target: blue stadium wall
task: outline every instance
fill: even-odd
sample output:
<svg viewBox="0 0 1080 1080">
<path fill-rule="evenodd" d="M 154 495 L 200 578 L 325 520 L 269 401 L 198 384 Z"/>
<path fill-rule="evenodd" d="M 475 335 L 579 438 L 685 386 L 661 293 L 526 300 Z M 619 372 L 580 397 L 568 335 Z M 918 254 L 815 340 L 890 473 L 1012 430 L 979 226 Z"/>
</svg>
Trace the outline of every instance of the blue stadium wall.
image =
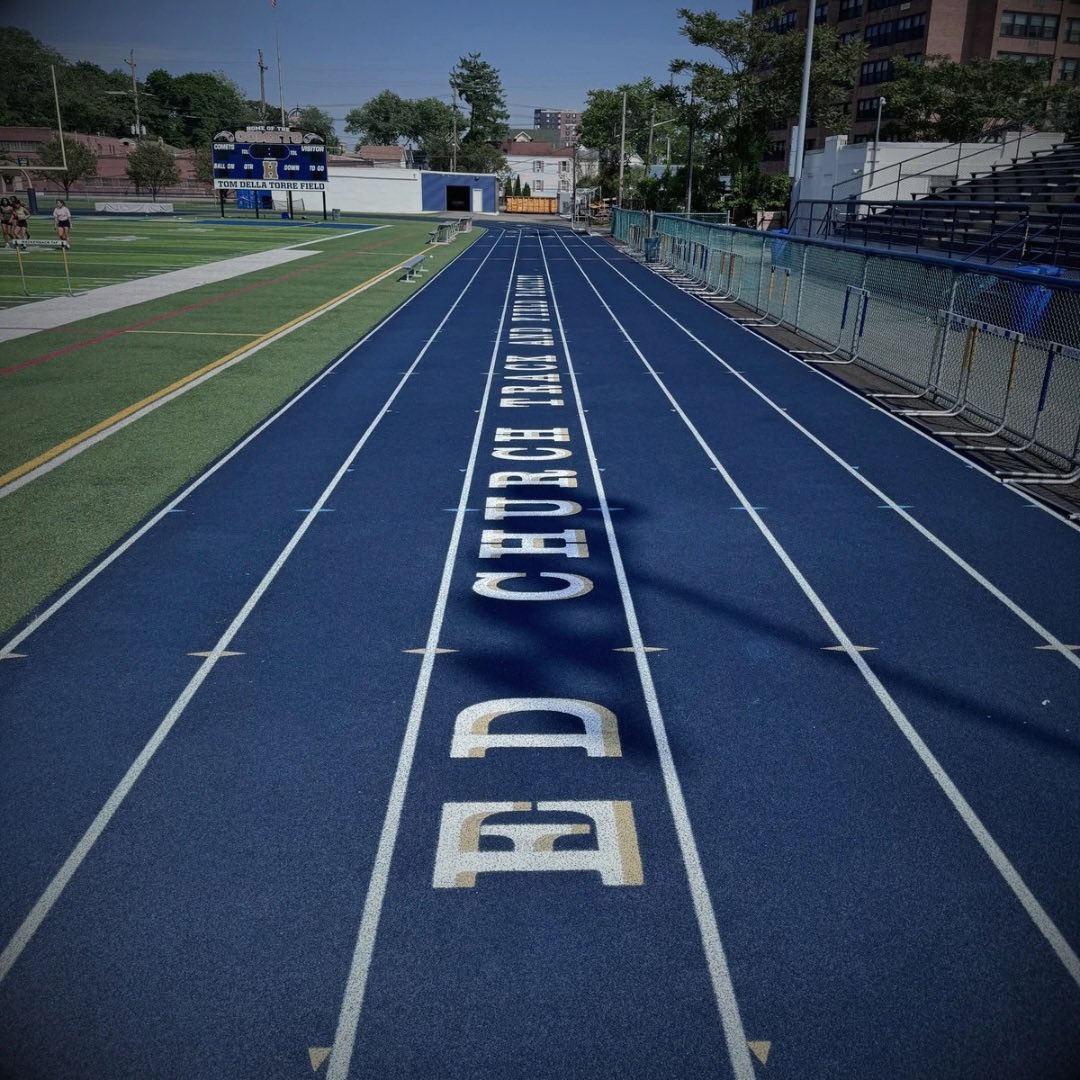
<svg viewBox="0 0 1080 1080">
<path fill-rule="evenodd" d="M 480 189 L 482 196 L 482 208 L 479 212 L 495 214 L 497 210 L 497 178 L 492 174 L 477 174 L 430 172 L 425 171 L 421 174 L 422 186 L 422 209 L 426 212 L 446 212 L 448 208 L 447 203 L 447 188 L 453 186 L 468 186 L 471 190 Z M 472 200 L 470 194 L 470 210 Z"/>
</svg>

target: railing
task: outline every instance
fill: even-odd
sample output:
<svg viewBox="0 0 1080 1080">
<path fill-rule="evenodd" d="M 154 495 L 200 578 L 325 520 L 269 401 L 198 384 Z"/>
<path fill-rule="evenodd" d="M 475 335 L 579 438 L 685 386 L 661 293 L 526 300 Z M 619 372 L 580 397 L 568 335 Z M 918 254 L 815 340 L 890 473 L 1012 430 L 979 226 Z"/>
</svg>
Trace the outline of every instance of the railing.
<svg viewBox="0 0 1080 1080">
<path fill-rule="evenodd" d="M 923 176 L 936 176 L 945 175 L 941 169 L 951 166 L 952 172 L 951 178 L 955 184 L 959 179 L 961 162 L 973 157 L 984 156 L 995 147 L 1007 147 L 1011 142 L 1015 147 L 1014 157 L 1019 155 L 1022 142 L 1026 139 L 1035 139 L 1042 143 L 1046 138 L 1046 132 L 1034 132 L 1026 135 L 1018 135 L 1015 140 L 1011 139 L 988 143 L 975 144 L 978 148 L 965 154 L 962 147 L 971 143 L 959 142 L 936 147 L 890 165 L 879 167 L 875 163 L 871 175 L 876 181 L 880 174 L 896 169 L 896 178 L 877 182 L 865 190 L 859 189 L 858 197 L 863 199 L 872 192 L 895 186 L 894 198 L 899 199 L 900 186 L 903 180 Z M 833 183 L 831 190 L 832 201 L 848 197 L 847 193 L 839 190 L 853 184 L 860 184 L 866 175 L 865 168 L 861 173 Z M 905 172 L 903 167 L 932 155 L 943 155 L 950 151 L 949 165 L 943 164 L 930 165 L 912 172 Z M 956 151 L 956 158 L 950 158 L 954 147 Z"/>
<path fill-rule="evenodd" d="M 945 428 L 936 434 L 991 456 L 1006 483 L 1055 484 L 1080 480 L 1080 282 L 1037 277 L 1019 269 L 977 267 L 937 257 L 919 256 L 689 220 L 682 217 L 618 210 L 613 219 L 612 234 L 635 250 L 655 249 L 657 261 L 682 277 L 708 303 L 752 310 L 758 315 L 742 321 L 759 326 L 784 326 L 821 345 L 801 351 L 808 363 L 853 363 L 879 373 L 900 387 L 896 393 L 877 395 L 882 404 L 904 413 L 944 418 Z M 1022 470 L 1020 454 L 1033 455 L 1037 463 Z"/>
<path fill-rule="evenodd" d="M 1027 259 L 1075 273 L 1080 272 L 1080 204 L 1057 204 L 1045 211 L 1033 211 L 1031 202 L 978 202 L 924 199 L 909 201 L 831 201 L 805 200 L 796 205 L 789 232 L 795 235 L 838 240 L 846 244 L 930 254 L 994 263 L 1015 254 L 1018 262 Z M 1018 230 L 1024 230 L 1026 242 L 1018 246 L 1013 241 Z"/>
</svg>

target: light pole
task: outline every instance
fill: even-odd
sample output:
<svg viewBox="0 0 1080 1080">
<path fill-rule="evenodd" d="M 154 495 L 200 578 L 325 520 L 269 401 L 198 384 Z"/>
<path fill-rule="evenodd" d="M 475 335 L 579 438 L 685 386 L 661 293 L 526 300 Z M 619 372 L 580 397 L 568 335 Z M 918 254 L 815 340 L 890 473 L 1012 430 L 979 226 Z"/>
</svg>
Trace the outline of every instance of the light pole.
<svg viewBox="0 0 1080 1080">
<path fill-rule="evenodd" d="M 651 123 L 649 129 L 649 138 L 648 163 L 650 170 L 653 164 L 653 132 L 656 127 L 676 123 L 678 118 L 673 118 L 667 120 Z M 668 149 L 668 164 L 670 164 L 670 140 L 669 138 Z"/>
<path fill-rule="evenodd" d="M 887 103 L 887 99 L 883 96 L 879 96 L 877 103 L 877 112 L 876 123 L 873 147 L 873 156 L 871 165 L 870 180 L 870 187 L 868 190 L 873 190 L 873 185 L 878 155 L 878 149 L 883 108 Z"/>
<path fill-rule="evenodd" d="M 816 9 L 815 4 L 810 3 L 807 10 L 807 28 L 800 98 L 799 118 L 795 140 L 789 222 L 793 222 L 799 202 L 803 167 L 803 153 L 807 126 L 809 94 L 811 75 Z"/>
<path fill-rule="evenodd" d="M 618 184 L 618 205 L 621 209 L 623 198 L 623 186 L 625 159 L 626 112 L 627 106 L 627 92 L 624 91 L 622 97 L 622 116 L 620 146 L 619 179 Z"/>
</svg>

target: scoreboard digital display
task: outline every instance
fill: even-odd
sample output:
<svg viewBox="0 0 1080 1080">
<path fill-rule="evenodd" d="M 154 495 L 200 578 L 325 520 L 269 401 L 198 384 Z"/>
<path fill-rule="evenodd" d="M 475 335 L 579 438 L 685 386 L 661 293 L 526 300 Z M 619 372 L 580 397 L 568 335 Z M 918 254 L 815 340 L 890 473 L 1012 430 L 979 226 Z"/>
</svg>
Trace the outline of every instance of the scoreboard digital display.
<svg viewBox="0 0 1080 1080">
<path fill-rule="evenodd" d="M 327 185 L 326 146 L 321 136 L 285 128 L 253 126 L 236 132 L 222 131 L 215 134 L 212 150 L 214 188 L 220 190 L 312 191 L 325 189 Z"/>
</svg>

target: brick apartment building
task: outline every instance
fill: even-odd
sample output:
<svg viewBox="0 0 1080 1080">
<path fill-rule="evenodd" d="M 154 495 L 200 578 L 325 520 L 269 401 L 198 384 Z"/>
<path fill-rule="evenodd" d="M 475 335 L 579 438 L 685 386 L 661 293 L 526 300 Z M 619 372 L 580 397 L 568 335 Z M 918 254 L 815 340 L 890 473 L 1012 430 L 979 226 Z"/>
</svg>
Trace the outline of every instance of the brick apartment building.
<svg viewBox="0 0 1080 1080">
<path fill-rule="evenodd" d="M 853 120 L 849 138 L 853 144 L 873 139 L 879 97 L 887 97 L 893 62 L 898 56 L 918 60 L 940 54 L 959 61 L 981 58 L 1006 58 L 1029 63 L 1049 60 L 1052 80 L 1080 81 L 1080 0 L 848 0 L 753 0 L 753 12 L 772 15 L 777 31 L 806 28 L 809 9 L 814 5 L 816 25 L 833 25 L 844 40 L 863 39 L 868 49 L 847 105 Z M 787 166 L 789 129 L 774 131 L 766 159 L 766 171 L 783 172 Z M 821 147 L 828 132 L 816 127 L 807 131 L 806 150 Z"/>
<path fill-rule="evenodd" d="M 563 147 L 572 145 L 577 129 L 581 122 L 582 115 L 580 111 L 559 110 L 536 108 L 534 112 L 534 128 L 541 129 L 555 129 L 559 131 L 558 146 Z"/>
<path fill-rule="evenodd" d="M 39 194 L 50 196 L 62 191 L 62 185 L 53 178 L 32 172 L 42 147 L 57 136 L 54 129 L 43 127 L 19 126 L 1 126 L 0 131 L 0 160 L 17 167 L 5 169 L 0 182 L 0 189 L 17 193 L 25 191 L 29 181 Z M 80 142 L 87 146 L 97 159 L 97 176 L 76 185 L 74 190 L 107 195 L 132 195 L 136 190 L 126 175 L 127 158 L 137 145 L 132 138 L 65 132 L 65 140 Z M 209 185 L 195 181 L 194 150 L 173 150 L 181 181 L 167 190 L 177 194 L 204 194 L 210 191 Z"/>
</svg>

